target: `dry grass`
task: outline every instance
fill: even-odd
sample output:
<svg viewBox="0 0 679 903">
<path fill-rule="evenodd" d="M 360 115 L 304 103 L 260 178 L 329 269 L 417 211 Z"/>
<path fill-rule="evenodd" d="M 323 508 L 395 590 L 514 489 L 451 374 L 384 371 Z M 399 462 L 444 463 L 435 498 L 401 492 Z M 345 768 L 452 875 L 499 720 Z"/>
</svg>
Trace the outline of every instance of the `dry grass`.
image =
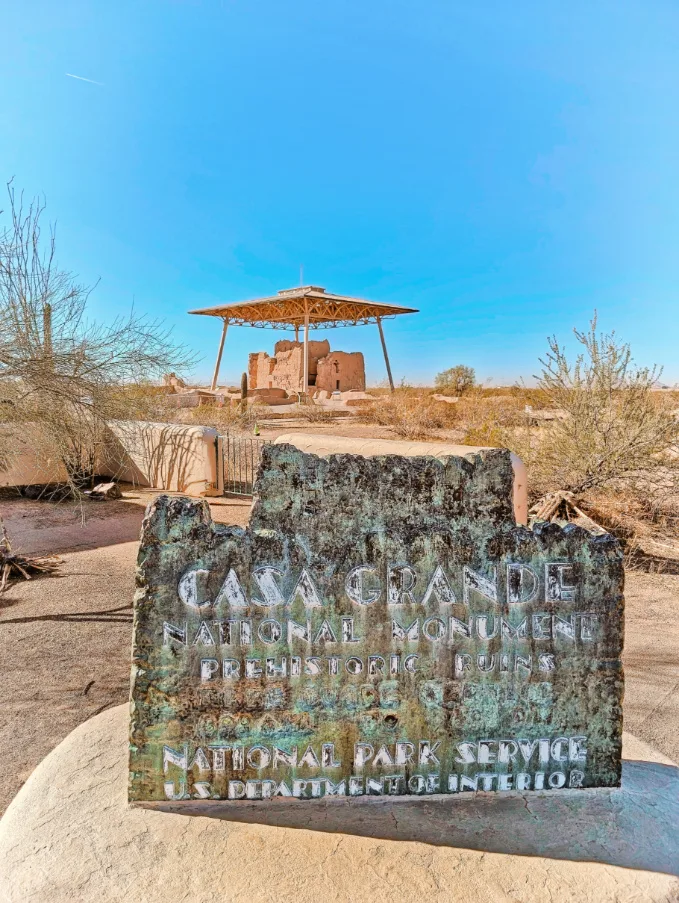
<svg viewBox="0 0 679 903">
<path fill-rule="evenodd" d="M 330 409 L 315 403 L 310 398 L 307 403 L 301 406 L 300 410 L 296 412 L 300 419 L 316 424 L 330 423 L 334 421 L 348 416 L 347 412 L 343 411 Z"/>
<path fill-rule="evenodd" d="M 509 431 L 527 425 L 525 394 L 520 391 L 504 393 L 489 393 L 488 390 L 475 388 L 462 396 L 456 406 L 460 424 L 464 431 L 463 443 L 470 445 L 501 447 L 506 445 Z"/>
<path fill-rule="evenodd" d="M 596 490 L 591 490 L 584 495 L 582 505 L 594 520 L 622 541 L 625 552 L 625 562 L 628 569 L 665 573 L 679 573 L 679 495 L 675 492 L 667 492 L 667 487 L 657 483 L 651 484 L 641 475 L 636 485 L 609 486 Z"/>
<path fill-rule="evenodd" d="M 212 427 L 221 432 L 252 430 L 258 422 L 265 418 L 269 417 L 268 409 L 258 404 L 250 404 L 244 407 L 238 404 L 220 406 L 204 405 L 194 408 L 174 408 L 165 410 L 165 419 L 169 422 Z"/>
<path fill-rule="evenodd" d="M 380 397 L 378 403 L 368 403 L 359 410 L 359 417 L 363 422 L 376 424 L 390 428 L 400 438 L 411 440 L 432 438 L 437 430 L 448 428 L 457 420 L 455 406 L 434 400 L 427 390 L 407 389 L 399 389 L 394 394 L 390 393 Z"/>
<path fill-rule="evenodd" d="M 465 392 L 455 404 L 439 401 L 432 396 L 437 392 L 434 388 L 401 387 L 392 394 L 388 389 L 380 388 L 367 390 L 374 400 L 364 402 L 356 409 L 361 422 L 390 427 L 399 437 L 411 439 L 434 438 L 438 430 L 455 428 L 461 432 L 460 441 L 468 445 L 505 446 L 509 431 L 524 427 L 527 422 L 526 405 L 531 405 L 535 411 L 547 407 L 545 395 L 538 390 L 518 387 L 493 388 L 476 386 Z"/>
</svg>

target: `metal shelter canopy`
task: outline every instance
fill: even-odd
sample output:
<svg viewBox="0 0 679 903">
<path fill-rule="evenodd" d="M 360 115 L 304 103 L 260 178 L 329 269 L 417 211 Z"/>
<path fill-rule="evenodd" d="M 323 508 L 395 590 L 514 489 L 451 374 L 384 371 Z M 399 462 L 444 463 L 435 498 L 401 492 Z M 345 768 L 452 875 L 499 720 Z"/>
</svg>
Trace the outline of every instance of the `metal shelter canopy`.
<svg viewBox="0 0 679 903">
<path fill-rule="evenodd" d="M 392 391 L 394 387 L 381 320 L 401 314 L 418 313 L 416 309 L 330 293 L 317 286 L 300 286 L 295 288 L 282 290 L 273 296 L 188 311 L 192 314 L 218 317 L 223 320 L 223 329 L 211 389 L 216 388 L 226 334 L 229 324 L 282 329 L 294 327 L 297 340 L 300 325 L 304 327 L 304 377 L 302 391 L 306 392 L 308 388 L 308 328 L 326 328 L 374 323 L 378 325 L 389 380 Z"/>
</svg>

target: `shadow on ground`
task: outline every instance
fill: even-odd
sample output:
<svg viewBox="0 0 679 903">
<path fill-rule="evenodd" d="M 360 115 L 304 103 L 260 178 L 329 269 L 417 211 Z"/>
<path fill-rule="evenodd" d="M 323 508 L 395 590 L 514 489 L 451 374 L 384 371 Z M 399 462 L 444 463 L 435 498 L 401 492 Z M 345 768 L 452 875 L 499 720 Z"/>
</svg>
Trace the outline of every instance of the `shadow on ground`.
<svg viewBox="0 0 679 903">
<path fill-rule="evenodd" d="M 0 498 L 0 511 L 14 549 L 23 553 L 57 554 L 105 547 L 139 541 L 141 526 L 146 507 L 161 492 L 152 489 L 134 488 L 122 484 L 125 496 L 121 500 L 95 501 L 90 500 L 54 502 L 29 500 L 18 496 Z M 220 523 L 247 524 L 251 499 L 219 497 L 209 499 L 213 520 Z M 180 493 L 167 493 L 174 496 Z"/>
<path fill-rule="evenodd" d="M 679 767 L 644 761 L 624 761 L 622 787 L 614 790 L 551 791 L 543 794 L 464 794 L 392 801 L 383 797 L 300 801 L 280 799 L 258 802 L 201 801 L 138 803 L 135 807 L 191 816 L 209 817 L 231 821 L 345 834 L 387 840 L 412 841 L 479 851 L 598 863 L 679 875 Z"/>
</svg>

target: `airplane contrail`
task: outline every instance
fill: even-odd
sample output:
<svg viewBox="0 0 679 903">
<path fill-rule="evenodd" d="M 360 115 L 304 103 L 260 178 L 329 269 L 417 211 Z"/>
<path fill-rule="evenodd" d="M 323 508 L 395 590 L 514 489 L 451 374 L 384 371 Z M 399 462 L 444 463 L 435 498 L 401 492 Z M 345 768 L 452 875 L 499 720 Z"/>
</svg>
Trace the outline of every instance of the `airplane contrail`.
<svg viewBox="0 0 679 903">
<path fill-rule="evenodd" d="M 76 75 L 70 73 L 66 73 L 66 76 L 100 86 L 104 86 L 104 84 L 100 82 L 87 78 Z"/>
</svg>

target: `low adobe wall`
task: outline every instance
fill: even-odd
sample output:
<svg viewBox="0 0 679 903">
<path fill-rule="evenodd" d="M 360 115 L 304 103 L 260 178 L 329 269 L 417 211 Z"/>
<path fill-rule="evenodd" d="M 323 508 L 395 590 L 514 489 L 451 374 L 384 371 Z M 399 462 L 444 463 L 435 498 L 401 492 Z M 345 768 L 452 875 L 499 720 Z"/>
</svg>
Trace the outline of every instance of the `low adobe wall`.
<svg viewBox="0 0 679 903">
<path fill-rule="evenodd" d="M 96 475 L 110 477 L 139 486 L 182 492 L 192 496 L 217 495 L 216 430 L 208 427 L 138 421 L 118 421 L 109 423 L 109 431 L 96 470 Z M 49 440 L 38 424 L 25 424 L 20 427 L 0 426 L 0 447 L 6 444 L 13 450 L 4 461 L 0 459 L 0 486 L 7 487 L 67 482 L 68 477 L 65 467 L 58 456 L 48 457 Z"/>
<path fill-rule="evenodd" d="M 17 425 L 0 424 L 0 451 L 6 447 L 8 451 L 4 460 L 0 452 L 0 487 L 6 487 L 65 482 L 67 478 L 66 470 L 60 458 L 39 455 L 36 449 L 44 449 L 50 446 L 45 432 L 38 424 L 32 423 Z"/>
<path fill-rule="evenodd" d="M 193 496 L 217 495 L 217 480 L 215 444 L 218 433 L 214 428 L 141 421 L 117 421 L 109 423 L 110 435 L 103 452 L 97 473 L 141 486 L 146 486 L 180 492 Z"/>
</svg>

